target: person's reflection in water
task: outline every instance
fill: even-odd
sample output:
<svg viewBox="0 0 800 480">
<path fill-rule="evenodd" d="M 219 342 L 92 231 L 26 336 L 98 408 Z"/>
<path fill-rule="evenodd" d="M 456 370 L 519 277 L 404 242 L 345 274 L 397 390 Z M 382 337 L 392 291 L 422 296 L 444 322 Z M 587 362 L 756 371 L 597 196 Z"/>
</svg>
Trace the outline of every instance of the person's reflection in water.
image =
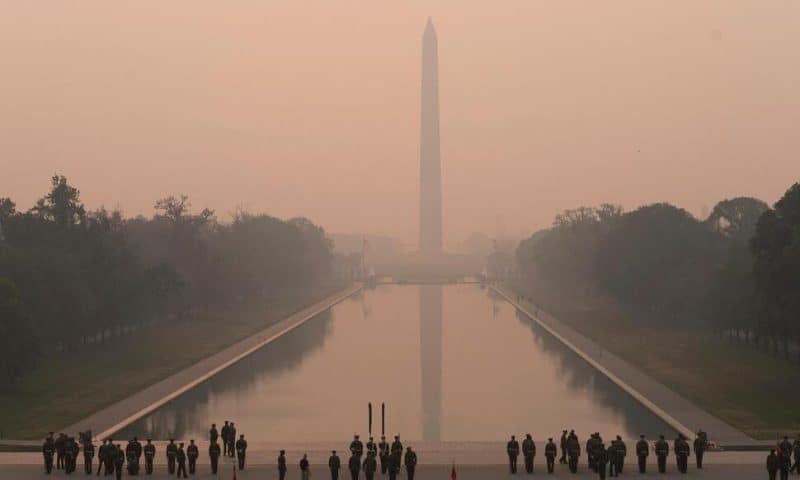
<svg viewBox="0 0 800 480">
<path fill-rule="evenodd" d="M 419 285 L 420 350 L 421 354 L 422 404 L 422 438 L 426 441 L 439 441 L 441 436 L 442 374 L 442 285 Z"/>
</svg>

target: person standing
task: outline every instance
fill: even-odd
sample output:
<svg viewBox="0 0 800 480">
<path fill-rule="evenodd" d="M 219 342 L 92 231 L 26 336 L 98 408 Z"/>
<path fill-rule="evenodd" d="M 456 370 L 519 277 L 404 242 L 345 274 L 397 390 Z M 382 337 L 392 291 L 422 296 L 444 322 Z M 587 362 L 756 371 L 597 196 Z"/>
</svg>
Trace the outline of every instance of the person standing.
<svg viewBox="0 0 800 480">
<path fill-rule="evenodd" d="M 398 460 L 402 457 L 403 452 L 404 448 L 399 436 L 400 435 L 395 435 L 391 447 L 391 455 L 398 455 Z M 398 461 L 398 473 L 399 473 L 399 463 Z"/>
<path fill-rule="evenodd" d="M 113 459 L 110 463 L 114 466 L 114 471 L 116 475 L 116 480 L 121 480 L 122 476 L 122 472 L 125 461 L 125 453 L 119 444 L 115 449 L 112 443 L 109 450 Z"/>
<path fill-rule="evenodd" d="M 176 476 L 181 479 L 181 474 L 183 474 L 183 478 L 188 478 L 186 467 L 186 454 L 183 447 L 183 443 L 180 443 L 178 447 L 176 455 L 177 469 Z"/>
<path fill-rule="evenodd" d="M 666 473 L 666 463 L 667 457 L 669 453 L 669 447 L 668 443 L 664 440 L 664 435 L 660 435 L 659 440 L 655 444 L 655 451 L 657 458 L 658 469 L 660 473 Z"/>
<path fill-rule="evenodd" d="M 221 437 L 222 441 L 223 455 L 228 455 L 229 436 L 230 430 L 229 422 L 226 420 L 221 428 Z"/>
<path fill-rule="evenodd" d="M 567 447 L 568 439 L 567 430 L 563 430 L 562 435 L 560 440 L 561 456 L 559 460 L 559 464 L 567 464 Z"/>
<path fill-rule="evenodd" d="M 199 452 L 198 448 L 195 444 L 192 438 L 186 452 L 188 460 L 189 466 L 189 473 L 193 476 L 195 473 L 196 467 L 196 463 L 199 456 Z"/>
<path fill-rule="evenodd" d="M 234 422 L 231 422 L 229 426 L 228 443 L 228 451 L 229 457 L 233 458 L 236 452 L 235 449 L 235 443 L 237 442 L 236 435 L 237 433 Z"/>
<path fill-rule="evenodd" d="M 600 480 L 605 480 L 606 476 L 606 471 L 609 460 L 609 454 L 602 441 L 595 446 L 595 455 L 593 460 L 593 464 L 595 469 L 599 474 Z"/>
<path fill-rule="evenodd" d="M 616 464 L 615 464 L 617 475 L 621 474 L 623 471 L 625 458 L 627 454 L 627 447 L 621 436 L 617 435 L 615 440 L 616 444 Z"/>
<path fill-rule="evenodd" d="M 146 443 L 143 448 L 145 460 L 145 471 L 147 475 L 152 475 L 153 471 L 153 464 L 156 451 L 155 447 L 152 443 L 152 439 L 147 439 Z"/>
<path fill-rule="evenodd" d="M 239 470 L 243 470 L 245 466 L 245 459 L 247 447 L 247 443 L 245 439 L 243 434 L 241 434 L 235 445 L 238 462 Z"/>
<path fill-rule="evenodd" d="M 91 438 L 86 438 L 84 441 L 83 447 L 85 474 L 89 475 L 93 473 L 93 460 L 95 452 L 95 447 L 92 442 Z"/>
<path fill-rule="evenodd" d="M 359 440 L 359 435 L 355 434 L 353 439 L 350 445 L 349 449 L 351 453 L 351 456 L 355 455 L 360 459 L 363 453 L 363 443 Z"/>
<path fill-rule="evenodd" d="M 307 454 L 304 454 L 299 464 L 301 472 L 301 480 L 310 480 L 310 466 L 309 462 L 307 458 Z"/>
<path fill-rule="evenodd" d="M 778 460 L 781 480 L 788 480 L 791 463 L 791 459 L 790 454 L 788 449 L 781 447 L 778 453 Z"/>
<path fill-rule="evenodd" d="M 329 459 L 328 464 L 331 475 L 331 480 L 338 480 L 341 467 L 341 462 L 335 450 L 333 450 Z"/>
<path fill-rule="evenodd" d="M 219 434 L 217 430 L 216 425 L 215 423 L 212 423 L 211 427 L 209 430 L 209 441 L 210 443 L 214 443 L 218 440 Z"/>
<path fill-rule="evenodd" d="M 678 470 L 683 474 L 687 473 L 688 467 L 688 457 L 690 453 L 690 449 L 688 443 L 683 435 L 679 434 L 674 443 L 674 450 L 676 457 L 676 462 Z"/>
<path fill-rule="evenodd" d="M 377 467 L 376 452 L 369 452 L 368 450 L 367 456 L 363 463 L 362 467 L 365 474 L 366 480 L 373 480 L 375 472 L 377 471 Z M 409 476 L 409 480 L 413 480 L 411 476 Z"/>
<path fill-rule="evenodd" d="M 64 465 L 65 449 L 66 437 L 64 433 L 59 433 L 58 437 L 54 441 L 54 446 L 56 454 L 56 469 L 63 469 Z"/>
<path fill-rule="evenodd" d="M 567 452 L 569 468 L 572 474 L 577 473 L 580 454 L 580 445 L 579 440 L 573 429 L 570 433 L 567 439 Z"/>
<path fill-rule="evenodd" d="M 609 446 L 605 450 L 606 460 L 608 464 L 608 468 L 609 476 L 613 477 L 618 476 L 618 473 L 616 467 L 617 445 L 613 439 Z"/>
<path fill-rule="evenodd" d="M 509 460 L 510 474 L 516 474 L 517 468 L 517 458 L 519 454 L 519 444 L 516 440 L 514 435 L 512 435 L 510 440 L 507 443 L 507 453 Z"/>
<path fill-rule="evenodd" d="M 554 443 L 552 438 L 549 438 L 547 443 L 545 447 L 545 455 L 547 467 L 548 474 L 552 474 L 554 471 L 555 458 L 557 455 L 557 445 Z"/>
<path fill-rule="evenodd" d="M 350 470 L 351 480 L 358 480 L 360 471 L 361 464 L 360 457 L 355 453 L 353 453 L 350 458 L 348 464 L 349 472 Z"/>
<path fill-rule="evenodd" d="M 77 444 L 73 437 L 68 437 L 65 443 L 64 452 L 64 467 L 65 473 L 70 474 L 74 472 L 77 461 L 78 452 L 75 450 L 78 449 Z"/>
<path fill-rule="evenodd" d="M 766 467 L 768 474 L 770 480 L 776 480 L 776 476 L 779 466 L 779 460 L 777 455 L 775 449 L 771 449 L 767 457 L 766 462 Z"/>
<path fill-rule="evenodd" d="M 279 474 L 279 480 L 284 480 L 286 475 L 287 469 L 285 454 L 285 450 L 280 450 L 279 455 L 277 461 L 278 470 Z"/>
<path fill-rule="evenodd" d="M 391 454 L 389 458 L 389 463 L 388 467 L 389 477 L 390 480 L 396 480 L 398 473 L 399 475 L 400 469 L 401 455 L 398 450 L 394 450 Z"/>
<path fill-rule="evenodd" d="M 645 434 L 641 434 L 639 440 L 636 445 L 636 453 L 638 461 L 639 472 L 643 474 L 646 473 L 647 458 L 649 455 L 649 445 L 645 438 Z"/>
<path fill-rule="evenodd" d="M 386 440 L 385 436 L 381 436 L 381 440 L 378 445 L 380 462 L 381 472 L 383 474 L 387 474 L 389 452 L 390 452 L 388 443 Z"/>
<path fill-rule="evenodd" d="M 221 449 L 219 444 L 215 441 L 210 443 L 209 448 L 209 456 L 211 467 L 212 474 L 217 474 L 219 458 L 221 453 Z"/>
<path fill-rule="evenodd" d="M 535 444 L 532 438 L 531 434 L 526 434 L 526 438 L 522 443 L 522 449 L 525 465 L 526 472 L 529 474 L 533 474 L 535 452 L 536 454 Z"/>
<path fill-rule="evenodd" d="M 169 443 L 166 447 L 166 454 L 168 465 L 168 473 L 171 475 L 175 474 L 176 459 L 178 451 L 178 447 L 174 444 L 174 439 L 170 439 Z"/>
<path fill-rule="evenodd" d="M 370 436 L 368 441 L 366 445 L 367 454 L 369 455 L 369 453 L 377 454 L 377 446 L 372 436 Z"/>
<path fill-rule="evenodd" d="M 702 465 L 704 453 L 707 448 L 707 444 L 705 438 L 699 432 L 693 442 L 693 447 L 695 454 L 696 461 L 696 465 L 698 469 L 702 469 Z"/>
<path fill-rule="evenodd" d="M 53 458 L 55 451 L 54 440 L 51 433 L 45 440 L 42 447 L 42 451 L 44 463 L 45 471 L 47 475 L 51 474 L 53 466 Z"/>
<path fill-rule="evenodd" d="M 406 468 L 408 480 L 414 480 L 415 471 L 418 459 L 416 453 L 412 449 L 410 445 L 406 450 L 404 461 Z"/>
</svg>

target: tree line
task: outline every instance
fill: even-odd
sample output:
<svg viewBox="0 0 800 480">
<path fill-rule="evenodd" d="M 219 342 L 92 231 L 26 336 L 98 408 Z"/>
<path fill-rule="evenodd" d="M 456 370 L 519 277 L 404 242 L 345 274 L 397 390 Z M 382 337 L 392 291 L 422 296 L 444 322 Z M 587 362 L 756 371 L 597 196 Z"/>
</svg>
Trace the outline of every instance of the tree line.
<svg viewBox="0 0 800 480">
<path fill-rule="evenodd" d="M 697 219 L 685 210 L 666 203 L 647 205 L 626 213 L 619 206 L 607 204 L 564 211 L 556 217 L 551 228 L 537 232 L 518 246 L 514 255 L 522 288 L 528 292 L 557 289 L 575 297 L 591 298 L 598 297 L 611 298 L 630 312 L 635 321 L 652 326 L 705 329 L 788 354 L 800 344 L 800 184 L 794 184 L 772 208 L 756 198 L 742 197 L 720 201 L 706 219 Z"/>
<path fill-rule="evenodd" d="M 193 213 L 187 196 L 169 196 L 155 202 L 153 217 L 126 218 L 119 210 L 87 210 L 80 199 L 80 193 L 64 176 L 53 176 L 50 191 L 27 210 L 19 210 L 10 198 L 0 198 L 0 384 L 9 384 L 49 352 L 67 350 L 102 341 L 131 329 L 165 319 L 189 321 L 204 309 L 225 307 L 261 296 L 275 296 L 283 289 L 306 288 L 330 279 L 333 248 L 323 229 L 304 218 L 284 219 L 238 211 L 231 222 L 221 223 L 210 208 Z"/>
</svg>

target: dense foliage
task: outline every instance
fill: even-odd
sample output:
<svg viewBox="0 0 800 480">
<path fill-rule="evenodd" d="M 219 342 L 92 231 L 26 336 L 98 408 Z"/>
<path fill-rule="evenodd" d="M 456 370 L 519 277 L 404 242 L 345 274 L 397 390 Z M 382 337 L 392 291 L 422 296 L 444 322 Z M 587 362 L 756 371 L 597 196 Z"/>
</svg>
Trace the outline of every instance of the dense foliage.
<svg viewBox="0 0 800 480">
<path fill-rule="evenodd" d="M 119 211 L 88 211 L 80 201 L 79 191 L 62 176 L 55 176 L 50 191 L 29 210 L 20 212 L 9 198 L 0 198 L 0 366 L 0 384 L 16 378 L 24 364 L 27 368 L 49 351 L 74 349 L 89 343 L 104 341 L 127 330 L 165 319 L 178 321 L 191 320 L 201 309 L 224 307 L 253 297 L 275 295 L 280 289 L 304 287 L 325 280 L 331 272 L 332 248 L 323 230 L 302 217 L 286 221 L 264 215 L 239 212 L 231 223 L 218 223 L 211 209 L 192 214 L 187 196 L 170 196 L 156 202 L 154 217 L 124 218 Z"/>
<path fill-rule="evenodd" d="M 794 184 L 772 210 L 761 200 L 743 197 L 720 201 L 706 220 L 698 220 L 684 210 L 668 204 L 647 205 L 627 213 L 612 205 L 568 210 L 558 216 L 551 228 L 538 232 L 517 247 L 516 260 L 523 288 L 535 292 L 558 290 L 576 298 L 609 298 L 629 311 L 636 321 L 668 328 L 702 328 L 775 347 L 779 343 L 787 353 L 800 344 L 800 184 Z"/>
</svg>

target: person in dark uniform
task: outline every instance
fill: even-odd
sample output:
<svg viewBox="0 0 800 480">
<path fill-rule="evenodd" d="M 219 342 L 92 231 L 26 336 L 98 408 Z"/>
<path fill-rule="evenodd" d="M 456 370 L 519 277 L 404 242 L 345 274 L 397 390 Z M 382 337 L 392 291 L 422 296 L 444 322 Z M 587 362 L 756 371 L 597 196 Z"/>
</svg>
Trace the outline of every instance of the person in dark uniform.
<svg viewBox="0 0 800 480">
<path fill-rule="evenodd" d="M 666 460 L 669 453 L 669 447 L 668 443 L 664 440 L 664 435 L 660 435 L 659 440 L 655 444 L 654 448 L 657 457 L 658 469 L 660 473 L 666 473 Z"/>
<path fill-rule="evenodd" d="M 338 480 L 341 467 L 341 462 L 335 450 L 333 450 L 329 459 L 328 464 L 331 475 L 331 480 Z"/>
<path fill-rule="evenodd" d="M 188 478 L 186 467 L 186 454 L 183 447 L 183 443 L 179 443 L 176 454 L 175 459 L 177 463 L 177 469 L 176 474 L 177 478 L 181 478 L 181 473 L 183 476 L 183 478 Z"/>
<path fill-rule="evenodd" d="M 278 470 L 279 474 L 279 480 L 284 480 L 286 475 L 287 469 L 287 465 L 285 455 L 285 450 L 280 450 L 279 455 L 277 461 Z"/>
<path fill-rule="evenodd" d="M 388 442 L 386 442 L 385 436 L 381 436 L 381 440 L 378 445 L 381 471 L 382 475 L 387 473 L 389 455 L 390 451 Z"/>
<path fill-rule="evenodd" d="M 196 468 L 196 463 L 199 456 L 199 452 L 198 448 L 195 444 L 193 439 L 190 439 L 190 443 L 186 451 L 188 462 L 189 468 L 189 474 L 194 475 Z"/>
<path fill-rule="evenodd" d="M 54 446 L 56 454 L 56 469 L 63 469 L 64 465 L 65 449 L 66 437 L 64 433 L 59 433 L 58 437 L 54 441 Z"/>
<path fill-rule="evenodd" d="M 510 473 L 515 474 L 517 470 L 517 458 L 519 454 L 520 449 L 519 444 L 516 440 L 514 435 L 512 435 L 510 440 L 507 443 L 507 453 L 509 460 Z"/>
<path fill-rule="evenodd" d="M 138 437 L 134 437 L 133 440 L 133 449 L 137 460 L 137 464 L 139 464 L 141 459 L 142 453 L 142 446 L 140 442 L 138 441 Z"/>
<path fill-rule="evenodd" d="M 155 447 L 152 443 L 152 439 L 147 439 L 146 443 L 143 448 L 145 460 L 145 473 L 150 476 L 153 472 L 153 464 L 156 451 Z"/>
<path fill-rule="evenodd" d="M 617 445 L 613 439 L 607 448 L 605 448 L 605 452 L 607 463 L 609 476 L 613 477 L 618 476 L 618 473 L 616 467 Z"/>
<path fill-rule="evenodd" d="M 399 462 L 402 457 L 403 452 L 404 448 L 399 436 L 400 435 L 395 435 L 394 440 L 391 445 L 390 454 L 398 456 L 398 463 L 397 467 L 399 474 L 400 464 Z"/>
<path fill-rule="evenodd" d="M 114 444 L 113 438 L 108 438 L 108 460 L 106 466 L 106 475 L 112 475 L 115 473 L 117 453 L 118 449 L 122 449 L 120 445 Z M 124 451 L 123 453 L 123 462 L 124 460 Z"/>
<path fill-rule="evenodd" d="M 229 426 L 228 451 L 229 457 L 233 458 L 236 452 L 235 447 L 235 443 L 237 442 L 236 435 L 237 433 L 234 422 L 230 422 Z"/>
<path fill-rule="evenodd" d="M 784 448 L 780 448 L 778 454 L 778 460 L 780 475 L 780 480 L 788 480 L 791 463 L 791 459 L 790 454 L 788 450 Z"/>
<path fill-rule="evenodd" d="M 638 461 L 639 471 L 641 473 L 646 473 L 647 458 L 649 455 L 649 445 L 646 440 L 644 434 L 640 434 L 640 439 L 636 445 L 636 453 Z"/>
<path fill-rule="evenodd" d="M 696 461 L 696 465 L 698 469 L 702 469 L 702 464 L 704 453 L 707 447 L 706 441 L 704 437 L 699 432 L 693 442 L 693 447 L 695 455 Z"/>
<path fill-rule="evenodd" d="M 55 449 L 54 440 L 52 436 L 53 434 L 51 431 L 50 434 L 45 440 L 42 447 L 42 451 L 44 463 L 45 470 L 46 474 L 51 474 L 53 466 L 53 458 L 55 453 Z"/>
<path fill-rule="evenodd" d="M 406 467 L 407 474 L 408 480 L 414 480 L 415 471 L 418 459 L 416 453 L 412 450 L 411 446 L 408 446 L 404 458 L 404 463 Z"/>
<path fill-rule="evenodd" d="M 310 466 L 309 462 L 307 458 L 307 454 L 304 453 L 303 457 L 299 463 L 299 465 L 301 472 L 301 480 L 310 480 Z"/>
<path fill-rule="evenodd" d="M 526 434 L 526 438 L 522 443 L 522 451 L 524 459 L 526 472 L 529 474 L 533 474 L 534 463 L 534 459 L 536 451 L 535 443 L 532 438 L 531 434 Z"/>
<path fill-rule="evenodd" d="M 555 458 L 557 455 L 558 446 L 554 443 L 552 438 L 549 438 L 547 443 L 545 447 L 545 455 L 548 473 L 552 474 L 554 471 Z"/>
<path fill-rule="evenodd" d="M 229 428 L 230 430 L 229 422 L 226 420 L 221 428 L 221 433 L 220 431 L 223 451 L 223 455 L 228 455 L 229 435 Z"/>
<path fill-rule="evenodd" d="M 77 457 L 79 453 L 79 448 L 73 437 L 68 437 L 65 444 L 64 463 L 64 467 L 65 473 L 70 474 L 74 472 L 76 468 L 77 461 Z"/>
<path fill-rule="evenodd" d="M 221 449 L 219 444 L 215 441 L 209 444 L 209 450 L 208 450 L 211 467 L 212 474 L 217 474 L 219 458 L 221 454 Z"/>
<path fill-rule="evenodd" d="M 580 445 L 579 440 L 576 434 L 572 430 L 567 439 L 567 452 L 569 468 L 572 473 L 577 473 L 579 457 L 580 457 Z"/>
<path fill-rule="evenodd" d="M 683 435 L 679 434 L 674 443 L 673 449 L 676 456 L 676 465 L 680 473 L 684 474 L 687 473 L 688 467 L 688 457 L 690 453 L 690 449 L 688 443 Z"/>
<path fill-rule="evenodd" d="M 116 475 L 116 480 L 121 480 L 122 476 L 122 472 L 125 461 L 125 453 L 120 445 L 116 445 L 115 448 L 112 442 L 110 450 L 109 451 L 111 455 L 113 460 L 111 462 L 114 467 L 114 471 Z"/>
<path fill-rule="evenodd" d="M 376 454 L 377 454 L 377 446 L 372 436 L 370 436 L 368 441 L 366 445 L 367 454 L 371 453 Z"/>
<path fill-rule="evenodd" d="M 800 433 L 797 437 L 793 443 L 793 451 L 794 463 L 790 469 L 790 473 L 796 471 L 800 474 Z"/>
<path fill-rule="evenodd" d="M 599 474 L 600 480 L 605 480 L 606 476 L 606 471 L 609 460 L 609 455 L 602 441 L 595 446 L 595 452 L 594 465 L 595 469 Z"/>
<path fill-rule="evenodd" d="M 355 434 L 353 440 L 350 444 L 349 451 L 350 449 L 351 454 L 359 458 L 359 465 L 360 463 L 360 458 L 363 454 L 363 447 L 364 449 L 363 443 L 359 440 L 359 435 Z"/>
<path fill-rule="evenodd" d="M 396 480 L 398 474 L 400 473 L 401 455 L 399 450 L 393 450 L 389 457 L 389 467 L 388 465 L 389 479 L 392 480 Z"/>
<path fill-rule="evenodd" d="M 362 467 L 365 474 L 366 480 L 374 480 L 374 475 L 377 470 L 376 451 L 368 451 L 367 456 L 363 463 Z M 410 475 L 409 480 L 413 479 Z"/>
<path fill-rule="evenodd" d="M 83 449 L 85 474 L 93 474 L 93 460 L 95 453 L 95 447 L 92 442 L 90 437 L 84 440 Z"/>
<path fill-rule="evenodd" d="M 174 439 L 170 439 L 165 451 L 168 463 L 168 473 L 171 475 L 175 474 L 176 459 L 178 451 L 178 447 L 174 444 Z"/>
<path fill-rule="evenodd" d="M 133 440 L 130 440 L 126 446 L 125 450 L 125 454 L 127 461 L 127 469 L 130 475 L 138 475 L 138 459 L 136 455 L 136 447 Z"/>
<path fill-rule="evenodd" d="M 355 453 L 354 452 L 349 459 L 348 466 L 352 480 L 358 480 L 361 466 L 360 456 Z"/>
<path fill-rule="evenodd" d="M 210 443 L 214 443 L 218 440 L 219 434 L 215 423 L 212 423 L 211 427 L 209 431 L 209 441 Z"/>
<path fill-rule="evenodd" d="M 567 464 L 567 443 L 568 439 L 567 430 L 563 430 L 560 440 L 561 456 L 559 460 L 559 464 Z"/>
<path fill-rule="evenodd" d="M 616 446 L 617 450 L 616 467 L 617 474 L 621 474 L 623 471 L 625 459 L 627 455 L 627 447 L 621 436 L 617 435 L 616 438 Z"/>
<path fill-rule="evenodd" d="M 587 457 L 587 466 L 591 471 L 597 472 L 595 460 L 596 455 L 598 446 L 596 434 L 592 433 L 586 443 L 585 448 L 586 453 Z"/>
<path fill-rule="evenodd" d="M 767 457 L 766 462 L 766 467 L 768 474 L 770 480 L 776 480 L 776 476 L 779 466 L 779 460 L 777 455 L 775 449 L 771 449 Z"/>
<path fill-rule="evenodd" d="M 239 470 L 243 470 L 245 465 L 245 459 L 247 447 L 247 443 L 245 439 L 243 433 L 237 441 L 235 445 L 236 453 L 238 461 Z"/>
</svg>

